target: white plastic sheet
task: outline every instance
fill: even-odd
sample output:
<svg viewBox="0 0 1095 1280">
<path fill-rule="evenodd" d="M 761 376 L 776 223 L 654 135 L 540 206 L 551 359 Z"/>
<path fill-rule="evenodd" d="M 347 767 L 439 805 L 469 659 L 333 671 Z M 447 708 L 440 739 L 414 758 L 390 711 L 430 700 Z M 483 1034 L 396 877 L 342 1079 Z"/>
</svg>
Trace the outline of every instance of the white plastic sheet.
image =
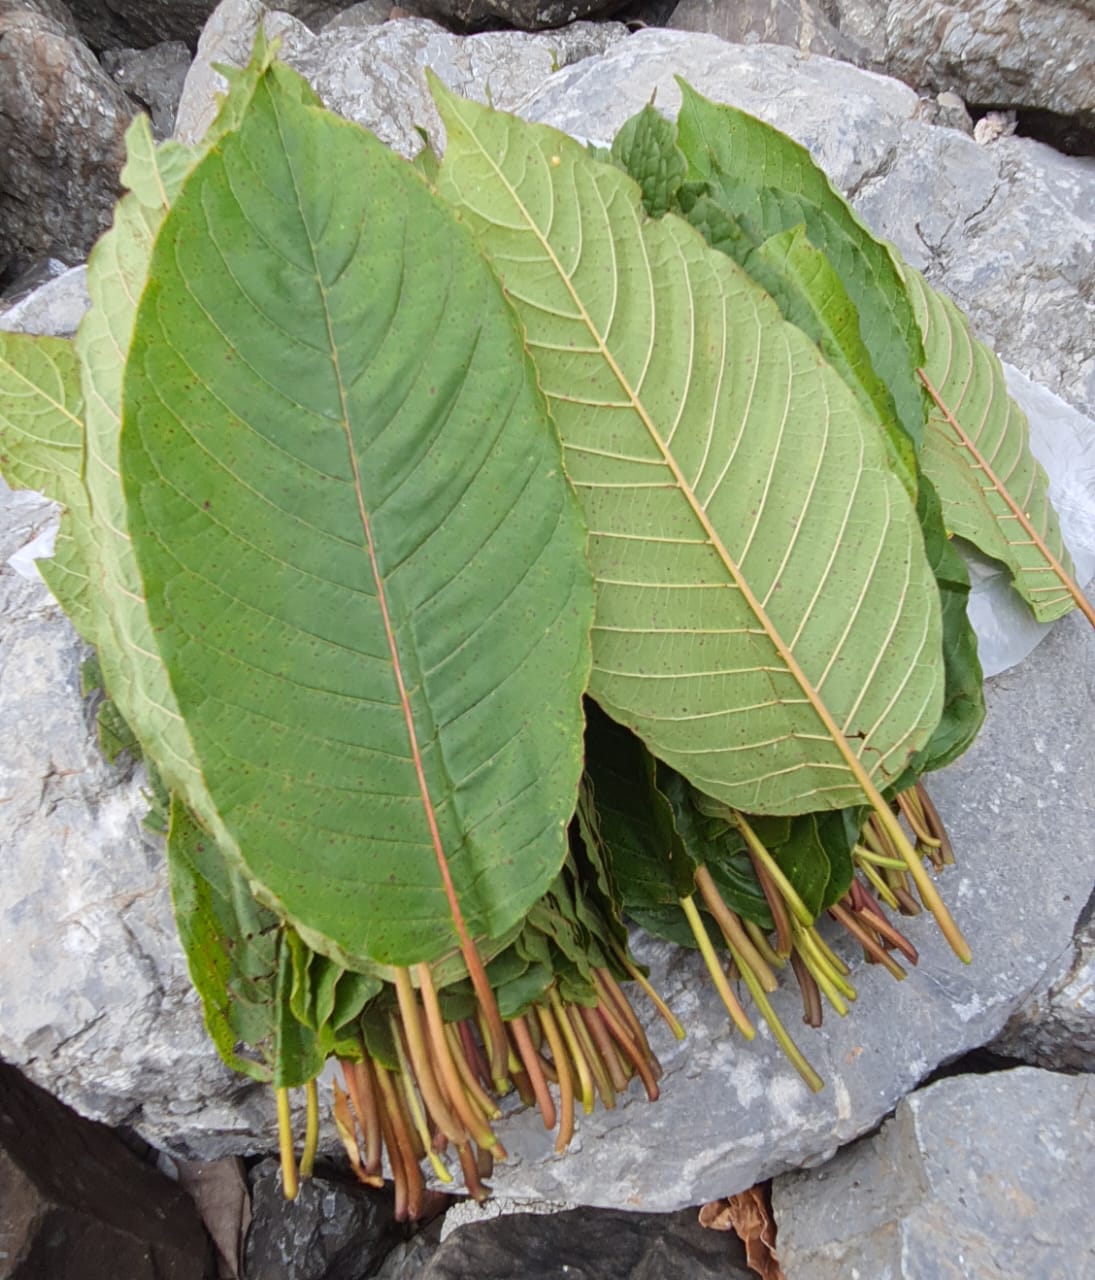
<svg viewBox="0 0 1095 1280">
<path fill-rule="evenodd" d="M 1008 364 L 1003 365 L 1009 392 L 1029 418 L 1031 449 L 1049 475 L 1051 500 L 1059 514 L 1063 537 L 1074 560 L 1076 579 L 1083 588 L 1095 577 L 1095 422 Z M 1012 588 L 1006 570 L 963 545 L 970 569 L 972 589 L 968 613 L 978 637 L 980 657 L 985 676 L 995 675 L 1015 665 L 1029 655 L 1053 625 L 1036 623 L 1025 603 Z"/>
</svg>

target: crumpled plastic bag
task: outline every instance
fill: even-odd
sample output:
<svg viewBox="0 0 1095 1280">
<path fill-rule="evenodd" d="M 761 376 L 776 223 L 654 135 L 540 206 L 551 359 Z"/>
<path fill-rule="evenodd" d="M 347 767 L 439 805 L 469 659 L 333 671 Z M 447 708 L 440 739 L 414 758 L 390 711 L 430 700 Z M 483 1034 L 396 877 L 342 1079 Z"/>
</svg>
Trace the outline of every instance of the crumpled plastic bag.
<svg viewBox="0 0 1095 1280">
<path fill-rule="evenodd" d="M 60 520 L 61 508 L 36 492 L 28 490 L 12 490 L 0 476 L 0 507 L 3 511 L 5 523 L 11 525 L 13 533 L 17 531 L 28 537 L 26 542 L 7 558 L 6 564 L 22 578 L 33 580 L 40 577 L 35 561 L 53 557 Z"/>
<path fill-rule="evenodd" d="M 1076 580 L 1083 589 L 1095 576 L 1095 422 L 1005 362 L 1004 369 L 1008 390 L 1029 418 L 1031 450 L 1049 475 L 1051 500 L 1058 513 L 1064 540 L 1074 560 Z M 1006 569 L 963 544 L 962 549 L 970 569 L 972 587 L 968 613 L 978 637 L 979 654 L 985 677 L 995 675 L 1023 661 L 1055 625 L 1038 623 L 1012 587 Z"/>
</svg>

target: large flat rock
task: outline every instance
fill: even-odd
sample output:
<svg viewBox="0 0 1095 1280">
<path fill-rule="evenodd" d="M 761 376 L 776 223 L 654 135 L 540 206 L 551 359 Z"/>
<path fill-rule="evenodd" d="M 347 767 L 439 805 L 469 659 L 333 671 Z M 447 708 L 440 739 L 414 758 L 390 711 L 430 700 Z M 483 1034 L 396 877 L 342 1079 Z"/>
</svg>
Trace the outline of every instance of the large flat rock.
<svg viewBox="0 0 1095 1280">
<path fill-rule="evenodd" d="M 1020 1067 L 1012 1071 L 947 1078 L 905 1099 L 879 1133 L 849 1147 L 819 1169 L 778 1179 L 773 1189 L 781 1262 L 789 1280 L 843 1280 L 856 1275 L 875 1280 L 932 1280 L 944 1276 L 999 1277 L 1003 1280 L 1086 1280 L 1095 1273 L 1095 1225 L 1091 1212 L 1091 1190 L 1095 1174 L 1095 1093 L 1089 1079 Z"/>
</svg>

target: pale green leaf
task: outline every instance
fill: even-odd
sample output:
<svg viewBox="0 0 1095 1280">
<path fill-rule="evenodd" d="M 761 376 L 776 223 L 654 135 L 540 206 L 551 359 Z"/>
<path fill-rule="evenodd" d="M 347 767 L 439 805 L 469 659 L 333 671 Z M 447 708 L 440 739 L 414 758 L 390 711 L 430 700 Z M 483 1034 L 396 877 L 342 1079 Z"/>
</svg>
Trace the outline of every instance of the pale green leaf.
<svg viewBox="0 0 1095 1280">
<path fill-rule="evenodd" d="M 84 446 L 83 404 L 78 365 L 70 340 L 0 331 L 0 471 L 11 488 L 38 490 L 64 507 L 52 559 L 38 560 L 38 568 L 51 590 L 85 640 L 94 640 L 90 601 L 87 537 L 87 500 L 82 478 Z"/>
<path fill-rule="evenodd" d="M 947 530 L 964 538 L 1008 569 L 1014 586 L 1039 621 L 1048 622 L 1070 611 L 1075 599 L 1064 579 L 1071 579 L 1073 566 L 1048 495 L 1048 479 L 1029 448 L 1029 428 L 1023 411 L 1007 394 L 1003 371 L 994 352 L 973 337 L 968 322 L 952 301 L 930 287 L 916 269 L 905 267 L 905 279 L 925 341 L 925 377 L 939 397 L 931 412 L 920 463 L 938 493 Z"/>
<path fill-rule="evenodd" d="M 137 304 L 146 284 L 151 247 L 168 208 L 196 161 L 240 115 L 253 92 L 266 53 L 258 51 L 256 64 L 240 74 L 214 125 L 199 149 L 189 149 L 173 143 L 156 148 L 146 116 L 138 116 L 126 133 L 128 157 L 122 180 L 130 189 L 116 207 L 113 227 L 94 247 L 89 260 L 87 284 L 92 303 L 76 337 L 86 409 L 86 485 L 94 517 L 91 538 L 92 603 L 96 643 L 107 689 L 144 749 L 155 762 L 170 789 L 182 788 L 189 804 L 226 850 L 232 846 L 204 789 L 193 759 L 193 751 L 157 650 L 131 548 L 118 458 L 123 374 L 133 332 Z"/>
<path fill-rule="evenodd" d="M 709 793 L 746 812 L 788 813 L 853 805 L 899 774 L 939 720 L 943 689 L 939 603 L 914 510 L 886 463 L 878 432 L 816 348 L 733 262 L 708 248 L 694 230 L 675 217 L 645 220 L 635 184 L 558 133 L 456 99 L 434 87 L 449 136 L 439 187 L 474 227 L 517 309 L 564 444 L 566 463 L 586 512 L 598 598 L 591 691 L 615 719 L 637 732 L 656 754 Z"/>
</svg>

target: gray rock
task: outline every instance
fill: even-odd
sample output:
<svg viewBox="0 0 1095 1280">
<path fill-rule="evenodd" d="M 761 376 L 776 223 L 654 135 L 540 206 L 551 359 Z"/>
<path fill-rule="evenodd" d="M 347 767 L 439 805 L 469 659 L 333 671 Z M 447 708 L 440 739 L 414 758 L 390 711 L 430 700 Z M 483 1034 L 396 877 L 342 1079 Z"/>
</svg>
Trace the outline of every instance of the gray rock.
<svg viewBox="0 0 1095 1280">
<path fill-rule="evenodd" d="M 925 103 L 921 110 L 920 118 L 926 123 L 957 129 L 969 136 L 973 136 L 974 130 L 972 119 L 962 98 L 954 92 L 946 91 L 940 93 L 929 103 Z"/>
<path fill-rule="evenodd" d="M 347 27 L 336 24 L 317 36 L 291 17 L 267 8 L 258 0 L 224 0 L 207 24 L 179 106 L 176 133 L 187 143 L 202 137 L 216 110 L 215 95 L 224 91 L 225 81 L 212 69 L 212 63 L 244 64 L 249 56 L 257 24 L 262 21 L 268 37 L 281 36 L 283 59 L 309 80 L 327 107 L 365 126 L 401 154 L 412 157 L 423 145 L 415 126 L 424 127 L 436 140 L 442 128 L 424 82 L 423 69 L 430 66 L 455 92 L 486 102 L 488 95 L 499 109 L 513 110 L 531 92 L 560 69 L 601 52 L 626 37 L 626 28 L 618 24 L 579 23 L 547 35 L 499 32 L 467 37 L 454 35 L 423 19 L 404 19 L 377 25 Z"/>
<path fill-rule="evenodd" d="M 1077 932 L 1074 952 L 1065 973 L 1034 994 L 1009 1020 L 1001 1034 L 990 1046 L 994 1052 L 1052 1070 L 1069 1070 L 1095 1072 L 1095 922 L 1090 915 L 1094 899 L 1085 913 L 1088 922 Z"/>
<path fill-rule="evenodd" d="M 24 298 L 0 312 L 0 329 L 43 335 L 67 337 L 74 334 L 84 313 L 90 305 L 86 287 L 86 266 L 68 268 Z"/>
<path fill-rule="evenodd" d="M 107 50 L 101 57 L 102 66 L 128 96 L 150 115 L 154 134 L 157 139 L 169 138 L 174 128 L 175 114 L 192 58 L 188 47 L 179 40 L 159 44 L 143 50 L 129 49 Z"/>
<path fill-rule="evenodd" d="M 245 1280 L 360 1280 L 374 1273 L 377 1263 L 392 1246 L 388 1235 L 393 1223 L 393 1197 L 349 1182 L 329 1179 L 321 1174 L 302 1183 L 296 1200 L 287 1202 L 283 1194 L 278 1162 L 266 1159 L 251 1172 L 253 1217 L 245 1248 Z"/>
<path fill-rule="evenodd" d="M 1087 1280 L 1095 1271 L 1095 1233 L 1090 1194 L 1095 1175 L 1095 1094 L 1088 1080 L 1023 1067 L 1012 1071 L 945 1079 L 904 1099 L 879 1134 L 847 1148 L 819 1169 L 778 1179 L 773 1188 L 780 1260 L 789 1280 L 842 1280 L 860 1275 L 875 1280 L 935 1280 L 940 1277 L 999 1277 L 1003 1280 Z"/>
<path fill-rule="evenodd" d="M 190 1198 L 152 1165 L 142 1162 L 113 1132 L 78 1117 L 6 1064 L 0 1063 L 0 1279 L 5 1280 L 45 1280 L 64 1277 L 100 1280 L 204 1280 L 210 1273 L 211 1247 Z"/>
<path fill-rule="evenodd" d="M 216 6 L 217 0 L 67 0 L 68 6 L 84 38 L 97 53 L 107 49 L 145 49 L 164 42 L 181 41 L 193 48 L 206 21 Z M 281 7 L 310 25 L 321 25 L 349 4 L 335 0 L 283 0 Z"/>
<path fill-rule="evenodd" d="M 392 5 L 389 0 L 361 0 L 338 13 L 321 27 L 322 34 L 333 31 L 343 31 L 378 25 L 386 21 L 391 17 Z"/>
<path fill-rule="evenodd" d="M 887 238 L 966 310 L 978 331 L 1003 357 L 1089 415 L 1095 417 L 1095 362 L 1091 358 L 1091 336 L 1095 329 L 1095 160 L 1063 156 L 1029 139 L 1005 137 L 986 149 L 952 129 L 934 128 L 921 119 L 922 104 L 909 87 L 847 65 L 773 46 L 734 46 L 708 36 L 648 29 L 549 80 L 519 108 L 522 115 L 598 141 L 610 141 L 622 123 L 655 95 L 660 110 L 675 113 L 680 98 L 673 74 L 681 74 L 699 91 L 758 115 L 803 143 L 877 233 Z"/>
<path fill-rule="evenodd" d="M 385 1258 L 375 1275 L 377 1280 L 420 1280 L 439 1243 L 436 1223 L 411 1236 L 409 1240 L 398 1243 Z"/>
<path fill-rule="evenodd" d="M 123 156 L 123 134 L 134 110 L 123 92 L 107 76 L 87 48 L 72 34 L 71 27 L 52 16 L 53 8 L 36 0 L 8 0 L 0 6 L 0 281 L 18 275 L 33 260 L 50 254 L 71 263 L 80 262 L 109 222 L 117 191 L 117 179 Z"/>
<path fill-rule="evenodd" d="M 412 0 L 404 8 L 459 29 L 476 30 L 488 25 L 504 24 L 521 30 L 532 30 L 561 27 L 578 19 L 609 15 L 624 6 L 627 0 Z"/>
<path fill-rule="evenodd" d="M 1085 0 L 824 0 L 749 0 L 729 5 L 718 0 L 681 0 L 668 25 L 676 28 L 713 34 L 738 42 L 764 41 L 837 57 L 901 79 L 918 90 L 956 93 L 967 101 L 985 106 L 1021 106 L 1075 118 L 1081 128 L 1090 130 L 1095 123 L 1095 11 Z"/>
<path fill-rule="evenodd" d="M 727 4 L 720 0 L 680 0 L 667 25 L 674 29 L 715 35 L 730 42 L 746 44 L 767 43 L 789 46 L 804 54 L 821 54 L 862 65 L 869 55 L 867 49 L 842 33 L 825 11 L 833 6 L 809 0 L 745 0 L 741 3 Z"/>
<path fill-rule="evenodd" d="M 114 1125 L 130 1124 L 156 1144 L 189 1156 L 211 1157 L 252 1147 L 251 1131 L 268 1131 L 273 1121 L 273 1099 L 224 1068 L 211 1049 L 174 929 L 161 841 L 140 826 L 147 807 L 141 770 L 110 767 L 98 749 L 90 714 L 80 695 L 80 666 L 87 653 L 40 580 L 20 577 L 6 562 L 52 518 L 52 505 L 33 494 L 13 493 L 0 484 L 0 714 L 6 746 L 0 765 L 0 938 L 0 1055 L 86 1116 Z"/>
<path fill-rule="evenodd" d="M 744 1248 L 735 1236 L 701 1228 L 694 1208 L 670 1215 L 645 1215 L 613 1210 L 578 1209 L 556 1214 L 513 1214 L 456 1230 L 445 1239 L 421 1273 L 422 1280 L 464 1280 L 473 1275 L 479 1280 L 555 1280 L 560 1277 L 573 1277 L 577 1280 L 662 1280 L 669 1277 L 686 1277 L 690 1280 L 749 1280 L 754 1275 L 745 1265 Z"/>
<path fill-rule="evenodd" d="M 1095 124 L 1095 8 L 1082 0 L 890 0 L 886 8 L 884 52 L 877 58 L 888 72 L 924 89 L 957 91 L 966 101 L 986 105 L 1033 107 L 1076 118 L 1089 129 Z"/>
<path fill-rule="evenodd" d="M 85 39 L 97 51 L 110 48 L 146 48 L 165 41 L 182 41 L 192 45 L 204 22 L 215 5 L 216 0 L 66 0 Z"/>
</svg>

